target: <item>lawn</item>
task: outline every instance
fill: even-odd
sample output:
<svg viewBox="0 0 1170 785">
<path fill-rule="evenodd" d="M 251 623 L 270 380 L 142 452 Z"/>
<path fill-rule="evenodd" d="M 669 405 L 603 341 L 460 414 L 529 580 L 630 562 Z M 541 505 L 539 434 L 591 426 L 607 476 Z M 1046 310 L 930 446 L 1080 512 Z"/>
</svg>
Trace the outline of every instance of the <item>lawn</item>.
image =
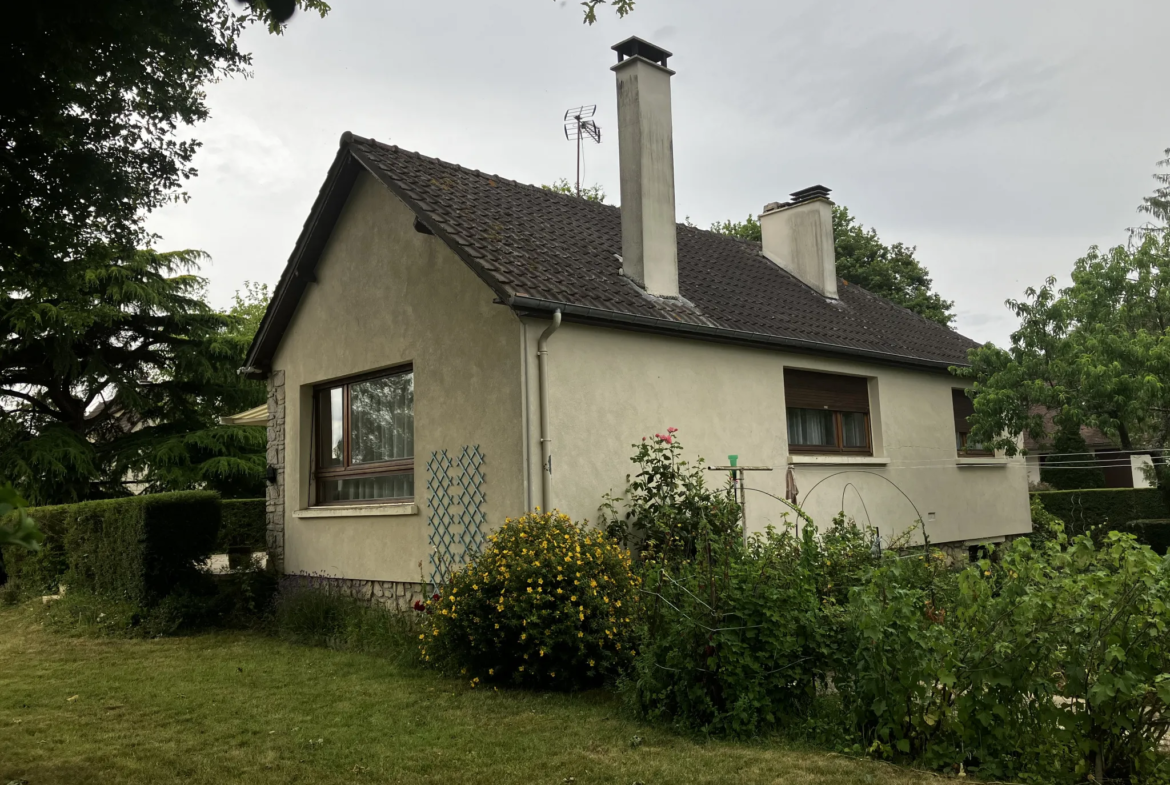
<svg viewBox="0 0 1170 785">
<path fill-rule="evenodd" d="M 899 768 L 775 744 L 703 743 L 627 719 L 609 694 L 547 695 L 478 688 L 369 656 L 294 646 L 255 633 L 223 632 L 148 641 L 67 637 L 42 629 L 37 610 L 4 607 L 0 619 L 0 783 L 25 780 L 31 785 L 90 783 L 249 783 L 481 783 L 620 784 L 711 783 L 923 783 L 936 778 Z"/>
</svg>

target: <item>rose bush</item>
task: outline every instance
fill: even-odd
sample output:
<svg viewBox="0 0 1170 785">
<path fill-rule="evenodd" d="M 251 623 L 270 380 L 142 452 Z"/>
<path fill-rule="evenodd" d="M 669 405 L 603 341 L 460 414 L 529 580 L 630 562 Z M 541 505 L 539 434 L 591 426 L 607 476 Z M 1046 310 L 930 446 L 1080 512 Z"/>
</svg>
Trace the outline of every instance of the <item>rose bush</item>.
<svg viewBox="0 0 1170 785">
<path fill-rule="evenodd" d="M 489 537 L 486 549 L 451 577 L 440 593 L 427 604 L 431 626 L 420 635 L 420 652 L 424 661 L 454 670 L 468 677 L 474 686 L 491 680 L 534 688 L 577 689 L 598 686 L 627 668 L 635 654 L 634 630 L 639 608 L 639 578 L 632 573 L 629 553 L 603 532 L 575 523 L 565 515 L 538 511 L 510 520 Z"/>
</svg>

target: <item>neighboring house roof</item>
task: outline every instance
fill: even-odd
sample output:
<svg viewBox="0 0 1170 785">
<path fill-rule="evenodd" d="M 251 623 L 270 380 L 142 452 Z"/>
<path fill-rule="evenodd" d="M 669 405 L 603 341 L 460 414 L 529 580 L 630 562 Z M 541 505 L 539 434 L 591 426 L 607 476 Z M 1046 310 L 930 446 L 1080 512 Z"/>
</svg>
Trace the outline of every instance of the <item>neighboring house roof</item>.
<svg viewBox="0 0 1170 785">
<path fill-rule="evenodd" d="M 1031 408 L 1030 413 L 1035 414 L 1043 412 L 1044 416 L 1044 430 L 1048 437 L 1038 442 L 1025 432 L 1024 436 L 1024 447 L 1030 452 L 1044 452 L 1050 450 L 1052 446 L 1052 437 L 1057 430 L 1054 420 L 1056 412 L 1041 406 Z M 1117 443 L 1097 428 L 1081 425 L 1080 434 L 1085 441 L 1088 448 L 1117 448 Z"/>
<path fill-rule="evenodd" d="M 249 426 L 266 426 L 268 421 L 268 408 L 267 403 L 233 415 L 221 417 L 219 422 L 224 425 Z"/>
<path fill-rule="evenodd" d="M 979 344 L 850 283 L 841 280 L 838 301 L 828 300 L 761 255 L 761 246 L 682 224 L 678 226 L 679 301 L 649 296 L 621 274 L 621 209 L 483 173 L 346 133 L 250 350 L 246 372 L 263 376 L 305 287 L 314 280 L 314 267 L 359 172 L 368 171 L 415 211 L 417 222 L 448 244 L 503 302 L 521 313 L 548 313 L 560 308 L 566 321 L 587 322 L 732 342 L 863 357 L 902 364 L 940 368 L 967 364 L 967 351 Z"/>
</svg>

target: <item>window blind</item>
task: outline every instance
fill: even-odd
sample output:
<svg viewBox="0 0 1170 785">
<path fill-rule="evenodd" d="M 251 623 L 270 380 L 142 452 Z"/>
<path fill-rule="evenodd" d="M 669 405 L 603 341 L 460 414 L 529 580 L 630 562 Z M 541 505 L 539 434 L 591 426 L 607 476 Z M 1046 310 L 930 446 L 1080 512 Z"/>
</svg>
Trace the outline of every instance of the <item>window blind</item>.
<svg viewBox="0 0 1170 785">
<path fill-rule="evenodd" d="M 966 396 L 965 390 L 961 389 L 953 389 L 952 392 L 955 427 L 956 432 L 963 434 L 970 433 L 971 429 L 968 419 L 974 412 L 973 401 Z"/>
<path fill-rule="evenodd" d="M 869 413 L 868 380 L 864 377 L 838 375 L 790 369 L 784 369 L 786 407 L 791 408 L 816 409 L 825 409 L 833 411 Z"/>
</svg>

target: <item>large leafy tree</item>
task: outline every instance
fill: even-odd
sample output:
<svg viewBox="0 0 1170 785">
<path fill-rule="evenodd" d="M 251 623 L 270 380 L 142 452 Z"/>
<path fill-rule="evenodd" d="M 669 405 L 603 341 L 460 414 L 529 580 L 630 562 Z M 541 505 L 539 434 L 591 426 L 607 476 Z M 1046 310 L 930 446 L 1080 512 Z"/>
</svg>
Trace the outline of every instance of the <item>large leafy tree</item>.
<svg viewBox="0 0 1170 785">
<path fill-rule="evenodd" d="M 0 323 L 7 329 L 7 339 L 0 347 L 0 474 L 16 483 L 35 505 L 126 494 L 128 481 L 156 489 L 244 484 L 263 475 L 263 464 L 247 456 L 263 452 L 263 430 L 215 428 L 218 416 L 260 404 L 264 388 L 237 375 L 254 328 L 246 313 L 216 313 L 203 299 L 204 281 L 192 272 L 200 256 L 197 252 L 160 253 L 140 250 L 124 257 L 111 256 L 64 267 L 64 276 L 0 294 Z"/>
<path fill-rule="evenodd" d="M 856 220 L 846 207 L 838 205 L 833 207 L 833 225 L 838 276 L 867 290 L 892 301 L 930 320 L 949 326 L 954 319 L 952 302 L 943 299 L 931 289 L 932 281 L 927 270 L 915 257 L 916 249 L 899 242 L 889 245 L 884 244 L 874 229 L 867 229 Z M 760 223 L 750 214 L 743 222 L 725 221 L 713 224 L 711 228 L 714 232 L 757 242 L 761 241 Z"/>
<path fill-rule="evenodd" d="M 36 504 L 123 493 L 128 476 L 162 488 L 180 484 L 179 472 L 158 476 L 164 467 L 200 466 L 246 447 L 225 432 L 207 433 L 211 411 L 255 401 L 256 391 L 241 384 L 234 372 L 239 363 L 238 318 L 214 312 L 202 299 L 203 282 L 194 273 L 198 252 L 158 253 L 143 225 L 149 211 L 180 196 L 198 145 L 179 131 L 208 117 L 205 88 L 209 81 L 245 73 L 251 59 L 237 44 L 246 26 L 259 22 L 278 34 L 290 10 L 283 1 L 274 15 L 267 0 L 238 4 L 223 0 L 106 0 L 100 3 L 66 0 L 58 3 L 22 3 L 10 9 L 0 30 L 0 63 L 5 79 L 5 98 L 0 104 L 0 415 L 0 470 Z M 203 456 L 175 444 L 179 436 L 201 433 L 221 443 L 203 442 Z M 295 6 L 323 14 L 329 9 L 322 0 L 296 0 Z M 217 470 L 226 475 L 230 467 L 221 459 Z"/>
<path fill-rule="evenodd" d="M 1007 303 L 1021 321 L 1007 350 L 989 344 L 971 352 L 971 366 L 955 372 L 974 381 L 973 438 L 1015 455 L 1018 435 L 1026 433 L 1037 439 L 1045 438 L 1043 411 L 1054 412 L 1057 429 L 1068 432 L 1088 424 L 1113 436 L 1124 450 L 1151 449 L 1157 454 L 1155 472 L 1164 496 L 1170 506 L 1170 467 L 1163 456 L 1170 443 L 1170 210 L 1170 176 L 1158 173 L 1159 189 L 1139 207 L 1151 220 L 1131 233 L 1130 243 L 1103 251 L 1094 245 L 1073 267 L 1071 287 L 1059 288 L 1051 277 L 1039 289 L 1028 288 L 1025 299 Z"/>
</svg>

